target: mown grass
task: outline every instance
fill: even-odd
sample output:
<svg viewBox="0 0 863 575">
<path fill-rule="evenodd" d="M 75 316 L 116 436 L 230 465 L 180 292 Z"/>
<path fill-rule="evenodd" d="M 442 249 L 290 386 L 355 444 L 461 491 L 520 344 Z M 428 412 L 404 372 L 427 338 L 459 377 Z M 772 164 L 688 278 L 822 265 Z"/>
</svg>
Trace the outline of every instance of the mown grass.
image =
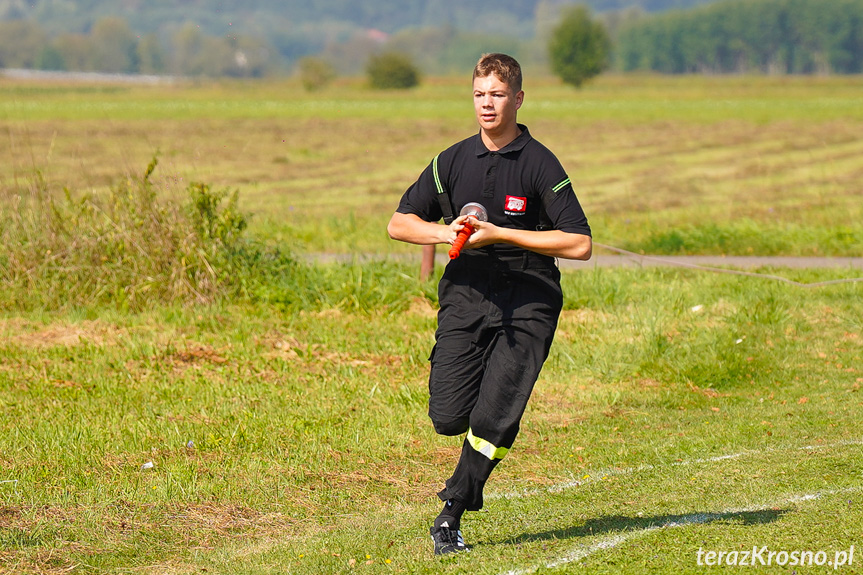
<svg viewBox="0 0 863 575">
<path fill-rule="evenodd" d="M 861 372 L 860 285 L 831 286 L 814 291 L 765 281 L 670 270 L 602 270 L 565 273 L 567 301 L 557 340 L 529 409 L 515 450 L 494 474 L 486 511 L 469 516 L 465 526 L 476 549 L 468 556 L 444 563 L 431 558 L 425 529 L 436 508 L 434 494 L 458 453 L 458 440 L 435 437 L 425 417 L 425 364 L 435 320 L 432 301 L 418 289 L 408 294 L 392 279 L 411 270 L 397 267 L 374 279 L 378 290 L 396 290 L 391 303 L 359 311 L 343 304 L 286 313 L 269 304 L 153 309 L 136 315 L 107 310 L 59 314 L 6 314 L 2 322 L 2 430 L 0 434 L 3 561 L 10 572 L 42 570 L 185 572 L 205 569 L 225 573 L 411 572 L 497 573 L 544 564 L 609 535 L 642 529 L 668 516 L 710 513 L 722 515 L 708 523 L 645 534 L 630 545 L 589 555 L 586 567 L 637 572 L 650 561 L 655 570 L 694 570 L 694 550 L 705 537 L 717 549 L 756 540 L 777 548 L 807 545 L 832 548 L 856 542 L 847 527 L 860 519 L 859 421 Z M 833 491 L 822 503 L 789 500 L 794 496 Z M 818 534 L 806 528 L 824 514 L 835 519 Z M 353 277 L 372 272 L 362 266 L 336 266 Z M 749 523 L 736 509 L 745 508 L 763 519 Z"/>
<path fill-rule="evenodd" d="M 158 150 L 166 178 L 182 187 L 191 181 L 204 181 L 216 188 L 239 188 L 256 234 L 297 243 L 298 249 L 316 252 L 380 253 L 411 248 L 391 245 L 382 231 L 400 194 L 438 151 L 475 130 L 467 81 L 438 78 L 411 92 L 374 92 L 349 79 L 322 93 L 307 94 L 292 82 L 191 84 L 168 86 L 127 86 L 98 90 L 82 86 L 50 86 L 4 82 L 0 86 L 0 113 L 9 147 L 0 175 L 5 186 L 17 190 L 37 167 L 50 187 L 104 191 L 116 181 L 118 170 L 139 171 Z M 860 77 L 794 78 L 720 78 L 604 77 L 579 92 L 528 74 L 526 102 L 519 115 L 535 136 L 555 151 L 575 182 L 601 243 L 644 252 L 678 253 L 810 255 L 855 255 L 861 252 L 860 222 L 861 86 Z"/>
<path fill-rule="evenodd" d="M 416 280 L 417 264 L 358 256 L 385 252 L 418 253 L 387 241 L 383 228 L 400 194 L 434 153 L 473 129 L 461 82 L 441 81 L 407 94 L 376 94 L 343 86 L 313 98 L 282 84 L 230 84 L 144 88 L 0 84 L 8 162 L 0 166 L 4 249 L 0 268 L 0 573 L 567 573 L 719 572 L 696 564 L 697 549 L 841 550 L 858 543 L 861 514 L 860 421 L 863 344 L 861 283 L 805 288 L 764 279 L 660 268 L 565 271 L 565 309 L 556 339 L 512 452 L 489 481 L 487 507 L 464 521 L 472 553 L 443 561 L 432 557 L 426 529 L 438 506 L 435 494 L 452 469 L 461 440 L 435 436 L 425 414 L 427 362 L 435 325 L 436 283 Z M 605 78 L 581 93 L 547 82 L 530 89 L 524 118 L 536 136 L 557 150 L 579 188 L 598 241 L 653 253 L 859 254 L 858 79 L 675 79 Z M 854 270 L 763 270 L 807 283 L 850 276 Z M 348 253 L 351 263 L 310 265 L 306 252 Z"/>
</svg>

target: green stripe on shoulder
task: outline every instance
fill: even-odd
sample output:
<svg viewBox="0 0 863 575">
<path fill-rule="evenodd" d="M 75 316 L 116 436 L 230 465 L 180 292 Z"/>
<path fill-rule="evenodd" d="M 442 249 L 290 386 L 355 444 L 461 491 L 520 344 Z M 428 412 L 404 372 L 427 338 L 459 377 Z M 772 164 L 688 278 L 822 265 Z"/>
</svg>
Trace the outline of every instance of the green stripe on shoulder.
<svg viewBox="0 0 863 575">
<path fill-rule="evenodd" d="M 433 161 L 433 172 L 435 183 L 437 189 L 437 193 L 440 194 L 446 193 L 441 182 L 438 169 L 438 161 L 439 155 L 436 155 Z"/>
<path fill-rule="evenodd" d="M 552 191 L 556 193 L 558 192 L 571 183 L 570 177 L 565 179 L 558 184 L 552 188 Z"/>
</svg>

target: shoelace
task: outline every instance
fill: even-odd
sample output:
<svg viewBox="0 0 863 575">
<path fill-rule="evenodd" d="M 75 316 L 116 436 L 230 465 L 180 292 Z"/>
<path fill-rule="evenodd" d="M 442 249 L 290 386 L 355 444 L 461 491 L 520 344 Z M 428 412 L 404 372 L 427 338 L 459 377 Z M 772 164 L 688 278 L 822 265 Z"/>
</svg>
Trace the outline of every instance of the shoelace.
<svg viewBox="0 0 863 575">
<path fill-rule="evenodd" d="M 464 547 L 464 542 L 463 537 L 460 530 L 452 529 L 445 527 L 442 530 L 442 534 L 447 544 L 451 545 L 455 547 Z"/>
</svg>

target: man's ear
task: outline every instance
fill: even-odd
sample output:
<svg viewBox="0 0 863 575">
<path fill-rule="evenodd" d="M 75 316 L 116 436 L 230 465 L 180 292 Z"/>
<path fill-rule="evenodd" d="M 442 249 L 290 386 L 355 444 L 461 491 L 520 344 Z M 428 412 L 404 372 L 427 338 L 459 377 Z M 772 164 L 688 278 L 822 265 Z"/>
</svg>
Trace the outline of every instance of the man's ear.
<svg viewBox="0 0 863 575">
<path fill-rule="evenodd" d="M 516 110 L 520 109 L 523 103 L 524 99 L 524 91 L 520 91 L 515 95 L 516 101 Z"/>
</svg>

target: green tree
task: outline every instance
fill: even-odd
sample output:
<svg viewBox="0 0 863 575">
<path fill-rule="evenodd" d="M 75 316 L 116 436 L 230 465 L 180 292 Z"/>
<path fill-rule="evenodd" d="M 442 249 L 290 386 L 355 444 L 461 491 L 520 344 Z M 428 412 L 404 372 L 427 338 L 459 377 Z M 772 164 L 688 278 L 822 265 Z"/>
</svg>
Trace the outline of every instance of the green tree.
<svg viewBox="0 0 863 575">
<path fill-rule="evenodd" d="M 9 21 L 0 21 L 0 67 L 15 68 L 34 68 L 37 61 L 47 41 L 46 35 L 39 25 L 33 22 L 22 20 L 11 20 Z"/>
<path fill-rule="evenodd" d="M 66 64 L 62 53 L 55 47 L 51 44 L 44 46 L 36 60 L 35 67 L 42 70 L 52 70 L 56 71 L 61 70 L 66 70 Z"/>
<path fill-rule="evenodd" d="M 448 48 L 458 37 L 458 33 L 454 27 L 450 26 L 443 27 L 411 28 L 400 30 L 389 38 L 386 44 L 387 51 L 392 51 L 408 55 L 415 64 L 426 73 L 443 74 L 454 71 L 450 69 L 444 55 Z M 458 70 L 464 70 L 465 66 L 461 66 Z"/>
<path fill-rule="evenodd" d="M 225 38 L 210 36 L 204 36 L 202 39 L 201 50 L 196 56 L 192 63 L 192 74 L 213 77 L 229 75 L 235 67 L 236 52 L 232 47 L 229 40 Z"/>
<path fill-rule="evenodd" d="M 174 33 L 171 39 L 171 45 L 172 62 L 171 69 L 173 73 L 181 75 L 199 75 L 203 73 L 200 61 L 201 55 L 204 51 L 205 38 L 199 27 L 193 23 L 187 22 L 178 30 Z"/>
<path fill-rule="evenodd" d="M 419 72 L 409 57 L 397 52 L 387 52 L 370 58 L 367 68 L 367 73 L 372 87 L 376 89 L 405 89 L 413 87 L 419 84 Z"/>
<path fill-rule="evenodd" d="M 96 70 L 111 73 L 129 73 L 138 71 L 137 52 L 137 38 L 123 18 L 107 17 L 99 20 L 94 24 L 91 34 L 91 40 L 93 48 L 93 65 Z"/>
<path fill-rule="evenodd" d="M 315 91 L 323 88 L 329 84 L 336 76 L 335 70 L 331 64 L 322 58 L 309 56 L 301 59 L 298 64 L 298 69 L 300 80 L 306 91 Z"/>
<path fill-rule="evenodd" d="M 370 37 L 366 32 L 352 32 L 343 36 L 340 32 L 335 40 L 330 41 L 320 55 L 333 64 L 338 74 L 345 75 L 351 75 L 361 71 L 367 66 L 371 58 L 382 51 L 382 44 L 378 39 Z M 386 50 L 389 52 L 394 50 Z"/>
<path fill-rule="evenodd" d="M 89 37 L 79 34 L 64 34 L 57 37 L 52 45 L 62 56 L 64 64 L 64 69 L 74 71 L 84 71 L 91 70 L 92 55 L 92 44 Z"/>
<path fill-rule="evenodd" d="M 225 71 L 226 75 L 238 77 L 264 77 L 272 67 L 270 55 L 274 53 L 274 49 L 263 40 L 252 36 L 229 36 L 223 40 L 228 46 L 230 53 L 229 61 Z"/>
<path fill-rule="evenodd" d="M 553 30 L 549 45 L 549 54 L 552 71 L 566 83 L 579 87 L 586 81 L 600 74 L 608 65 L 611 46 L 610 37 L 602 23 L 593 20 L 586 6 L 577 6 L 566 11 L 557 27 Z"/>
<path fill-rule="evenodd" d="M 165 72 L 167 67 L 166 56 L 156 35 L 154 34 L 149 34 L 142 37 L 137 46 L 136 53 L 139 64 L 139 71 L 144 74 L 160 74 Z"/>
</svg>

